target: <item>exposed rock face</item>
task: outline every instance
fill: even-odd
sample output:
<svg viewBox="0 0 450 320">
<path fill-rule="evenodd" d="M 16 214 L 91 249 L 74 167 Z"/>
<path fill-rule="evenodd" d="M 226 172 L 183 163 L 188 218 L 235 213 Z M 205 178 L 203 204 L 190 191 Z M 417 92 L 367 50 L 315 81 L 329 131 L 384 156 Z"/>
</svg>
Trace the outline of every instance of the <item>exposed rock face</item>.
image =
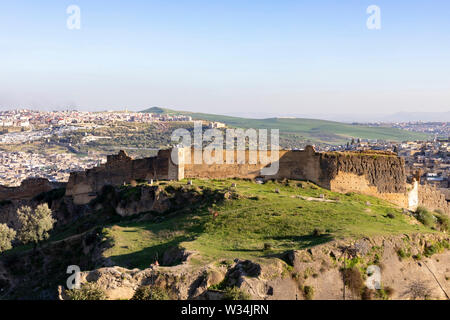
<svg viewBox="0 0 450 320">
<path fill-rule="evenodd" d="M 287 252 L 284 259 L 272 258 L 260 259 L 256 261 L 236 260 L 230 266 L 214 263 L 200 267 L 193 267 L 186 261 L 174 267 L 158 267 L 142 270 L 130 270 L 118 267 L 100 269 L 82 273 L 82 282 L 96 282 L 107 295 L 109 299 L 130 299 L 139 286 L 152 285 L 164 288 L 172 299 L 222 299 L 223 293 L 219 290 L 210 290 L 209 286 L 220 283 L 229 287 L 236 286 L 250 295 L 252 299 L 334 299 L 339 300 L 344 298 L 344 286 L 342 269 L 343 263 L 343 248 L 347 248 L 347 262 L 356 256 L 362 267 L 374 266 L 380 270 L 380 283 L 389 299 L 446 299 L 446 294 L 450 294 L 450 284 L 447 280 L 450 276 L 450 251 L 446 250 L 429 258 L 423 257 L 419 260 L 412 259 L 413 255 L 423 254 L 425 248 L 443 241 L 450 241 L 448 236 L 418 234 L 410 236 L 397 236 L 335 241 L 305 250 Z M 360 287 L 356 291 L 348 281 L 345 299 L 382 298 L 380 291 L 363 289 L 369 284 L 371 275 L 366 275 L 367 280 L 361 277 Z M 413 286 L 419 282 L 426 290 L 419 297 L 414 293 Z M 401 258 L 398 250 L 406 251 L 409 256 Z M 306 286 L 314 293 L 309 296 L 305 295 Z"/>
<path fill-rule="evenodd" d="M 85 206 L 75 206 L 69 198 L 63 197 L 49 201 L 49 206 L 56 221 L 55 227 L 72 222 L 83 215 L 89 214 L 89 209 Z M 20 227 L 17 215 L 17 210 L 23 206 L 27 206 L 34 208 L 43 202 L 35 200 L 10 200 L 0 205 L 0 223 L 3 223 L 16 230 Z"/>
<path fill-rule="evenodd" d="M 10 187 L 0 186 L 0 201 L 5 200 L 29 200 L 43 192 L 47 192 L 53 189 L 62 187 L 65 184 L 51 182 L 47 179 L 43 178 L 30 178 L 22 181 L 20 187 Z"/>
<path fill-rule="evenodd" d="M 95 269 L 109 264 L 109 261 L 103 257 L 102 253 L 107 248 L 108 244 L 102 241 L 101 228 L 97 228 L 75 236 L 40 246 L 35 250 L 32 249 L 7 256 L 0 255 L 0 299 L 7 297 L 7 299 L 57 299 L 57 286 L 65 284 L 69 275 L 66 268 L 71 265 L 77 265 L 83 270 Z"/>
<path fill-rule="evenodd" d="M 160 186 L 140 185 L 135 187 L 131 187 L 123 189 L 119 187 L 105 186 L 98 197 L 90 204 L 96 209 L 113 209 L 112 211 L 122 216 L 130 216 L 142 213 L 155 212 L 162 213 L 171 210 L 177 210 L 185 208 L 187 204 L 200 203 L 206 204 L 211 199 L 218 201 L 222 201 L 229 196 L 229 192 L 215 191 L 208 190 L 207 194 L 203 194 L 200 189 L 190 186 L 181 186 L 175 187 L 169 186 L 166 188 Z M 212 195 L 212 199 L 207 197 Z"/>
</svg>

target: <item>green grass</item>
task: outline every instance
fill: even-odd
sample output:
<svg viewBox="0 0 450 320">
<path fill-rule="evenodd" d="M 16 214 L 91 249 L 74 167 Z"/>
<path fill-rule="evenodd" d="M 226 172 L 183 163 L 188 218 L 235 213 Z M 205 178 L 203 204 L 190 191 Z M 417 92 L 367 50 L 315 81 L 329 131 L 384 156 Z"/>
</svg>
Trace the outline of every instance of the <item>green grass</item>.
<svg viewBox="0 0 450 320">
<path fill-rule="evenodd" d="M 347 142 L 352 138 L 371 139 L 380 139 L 392 141 L 419 140 L 430 138 L 427 134 L 385 127 L 370 127 L 359 125 L 355 125 L 323 120 L 295 118 L 296 119 L 279 118 L 257 119 L 251 119 L 211 114 L 186 112 L 159 108 L 150 108 L 142 112 L 191 115 L 194 119 L 212 121 L 217 121 L 225 123 L 230 127 L 241 128 L 268 129 L 279 129 L 282 136 L 291 134 L 295 134 L 297 138 L 308 140 L 313 143 L 338 144 L 343 144 Z"/>
<path fill-rule="evenodd" d="M 301 249 L 328 242 L 336 238 L 427 232 L 434 232 L 429 228 L 409 222 L 410 218 L 402 214 L 401 210 L 384 201 L 371 197 L 352 193 L 347 195 L 331 192 L 310 184 L 303 188 L 297 186 L 298 182 L 292 181 L 288 184 L 270 182 L 260 186 L 252 181 L 235 180 L 194 180 L 194 187 L 225 191 L 230 189 L 233 182 L 237 183 L 236 190 L 240 199 L 226 200 L 210 209 L 219 213 L 215 218 L 207 208 L 194 209 L 186 208 L 181 212 L 168 214 L 163 221 L 157 223 L 148 221 L 136 222 L 127 222 L 104 228 L 105 235 L 112 240 L 113 245 L 105 254 L 118 264 L 127 267 L 146 268 L 169 247 L 180 246 L 199 253 L 192 263 L 203 263 L 223 259 L 246 258 L 256 258 L 281 253 L 290 249 Z M 323 193 L 327 199 L 334 199 L 338 202 L 322 202 L 302 200 L 296 196 L 318 197 Z M 186 181 L 169 183 L 171 185 L 185 185 Z M 315 229 L 323 230 L 324 234 L 314 235 Z M 265 244 L 270 244 L 271 251 L 264 250 Z M 370 211 L 366 205 L 367 200 L 371 202 Z M 388 213 L 395 213 L 393 218 L 388 217 Z M 279 189 L 279 194 L 273 191 Z"/>
</svg>

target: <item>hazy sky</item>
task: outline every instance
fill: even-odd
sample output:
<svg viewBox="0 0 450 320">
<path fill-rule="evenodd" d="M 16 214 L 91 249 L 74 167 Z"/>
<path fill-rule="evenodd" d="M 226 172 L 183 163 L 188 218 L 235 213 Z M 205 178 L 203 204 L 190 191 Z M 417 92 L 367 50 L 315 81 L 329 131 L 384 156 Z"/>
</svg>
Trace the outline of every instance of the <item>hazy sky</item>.
<svg viewBox="0 0 450 320">
<path fill-rule="evenodd" d="M 185 1 L 43 0 L 0 0 L 0 107 L 63 108 L 70 105 L 89 110 L 128 108 L 138 110 L 152 106 L 159 106 L 196 111 L 223 113 L 227 112 L 334 113 L 391 113 L 399 111 L 450 111 L 450 1 L 401 0 L 269 1 L 260 0 L 220 1 Z M 381 30 L 370 30 L 366 27 L 367 7 L 373 4 L 381 7 Z M 70 30 L 66 27 L 67 7 L 74 4 L 81 8 L 81 30 Z"/>
</svg>

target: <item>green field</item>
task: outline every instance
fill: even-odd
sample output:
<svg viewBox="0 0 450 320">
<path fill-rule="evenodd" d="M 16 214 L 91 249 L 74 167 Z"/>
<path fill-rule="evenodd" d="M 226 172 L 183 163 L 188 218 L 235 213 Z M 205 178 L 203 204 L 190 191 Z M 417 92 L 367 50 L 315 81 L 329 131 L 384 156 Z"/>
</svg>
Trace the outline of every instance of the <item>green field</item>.
<svg viewBox="0 0 450 320">
<path fill-rule="evenodd" d="M 192 116 L 193 119 L 222 122 L 231 127 L 240 128 L 271 129 L 279 129 L 282 136 L 288 134 L 293 134 L 299 139 L 308 140 L 312 143 L 339 144 L 344 144 L 353 138 L 370 139 L 379 139 L 391 141 L 420 140 L 430 138 L 430 136 L 422 133 L 407 131 L 393 128 L 381 127 L 370 127 L 359 125 L 355 125 L 323 120 L 308 119 L 294 118 L 296 119 L 286 118 L 251 119 L 219 115 L 178 111 L 154 107 L 143 111 L 144 112 L 171 114 L 183 114 Z"/>
<path fill-rule="evenodd" d="M 201 201 L 208 204 L 200 208 L 186 206 L 183 210 L 163 216 L 164 220 L 156 223 L 151 221 L 127 222 L 105 227 L 103 231 L 114 245 L 104 253 L 117 264 L 129 268 L 145 268 L 170 247 L 179 246 L 198 253 L 192 263 L 204 264 L 221 259 L 248 258 L 256 258 L 281 253 L 290 249 L 301 249 L 330 241 L 336 238 L 363 237 L 378 235 L 405 234 L 433 231 L 419 223 L 413 218 L 402 213 L 400 209 L 384 201 L 372 197 L 356 194 L 341 194 L 328 191 L 309 183 L 293 181 L 286 183 L 270 182 L 260 185 L 250 181 L 236 180 L 194 180 L 194 188 L 203 192 L 209 191 L 231 192 L 235 198 L 216 203 Z M 171 187 L 186 187 L 186 181 L 169 183 Z M 325 202 L 317 201 L 322 193 L 326 199 L 335 201 Z M 298 196 L 314 197 L 314 200 L 304 200 Z M 264 244 L 270 245 L 271 251 L 264 250 Z M 231 187 L 232 183 L 238 184 L 235 188 Z M 216 210 L 217 216 L 213 217 Z"/>
</svg>

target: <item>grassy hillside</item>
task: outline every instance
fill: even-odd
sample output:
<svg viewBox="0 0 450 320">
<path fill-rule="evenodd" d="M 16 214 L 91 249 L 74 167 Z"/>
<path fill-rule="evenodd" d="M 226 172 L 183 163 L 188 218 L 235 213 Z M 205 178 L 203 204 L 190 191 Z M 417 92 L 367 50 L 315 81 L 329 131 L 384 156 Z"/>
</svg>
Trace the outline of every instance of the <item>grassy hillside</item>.
<svg viewBox="0 0 450 320">
<path fill-rule="evenodd" d="M 433 232 L 389 203 L 375 198 L 352 193 L 345 195 L 328 191 L 309 183 L 294 181 L 287 183 L 269 182 L 263 185 L 241 180 L 194 180 L 193 188 L 201 192 L 229 192 L 230 198 L 222 202 L 210 203 L 202 208 L 188 206 L 181 212 L 163 215 L 158 222 L 144 220 L 121 223 L 104 228 L 104 234 L 114 244 L 106 253 L 116 264 L 127 267 L 145 268 L 170 247 L 179 246 L 198 253 L 197 257 L 191 262 L 201 264 L 224 259 L 245 258 L 256 258 L 283 252 L 290 249 L 299 249 L 306 248 L 338 238 L 396 234 L 407 234 L 419 232 Z M 169 183 L 166 188 L 186 187 L 186 181 Z M 330 202 L 319 201 L 321 193 Z M 272 250 L 264 250 L 265 243 L 270 246 Z M 232 183 L 236 183 L 237 187 L 231 187 Z"/>
<path fill-rule="evenodd" d="M 279 129 L 282 135 L 293 134 L 299 139 L 305 140 L 309 140 L 313 143 L 338 144 L 344 144 L 352 138 L 371 139 L 382 139 L 392 141 L 417 140 L 430 138 L 425 134 L 413 132 L 392 128 L 362 126 L 322 120 L 294 118 L 296 119 L 286 118 L 251 119 L 219 115 L 212 114 L 185 112 L 155 107 L 142 111 L 161 114 L 184 114 L 189 115 L 196 119 L 200 120 L 217 121 L 225 123 L 231 127 L 241 128 L 270 129 Z"/>
</svg>

